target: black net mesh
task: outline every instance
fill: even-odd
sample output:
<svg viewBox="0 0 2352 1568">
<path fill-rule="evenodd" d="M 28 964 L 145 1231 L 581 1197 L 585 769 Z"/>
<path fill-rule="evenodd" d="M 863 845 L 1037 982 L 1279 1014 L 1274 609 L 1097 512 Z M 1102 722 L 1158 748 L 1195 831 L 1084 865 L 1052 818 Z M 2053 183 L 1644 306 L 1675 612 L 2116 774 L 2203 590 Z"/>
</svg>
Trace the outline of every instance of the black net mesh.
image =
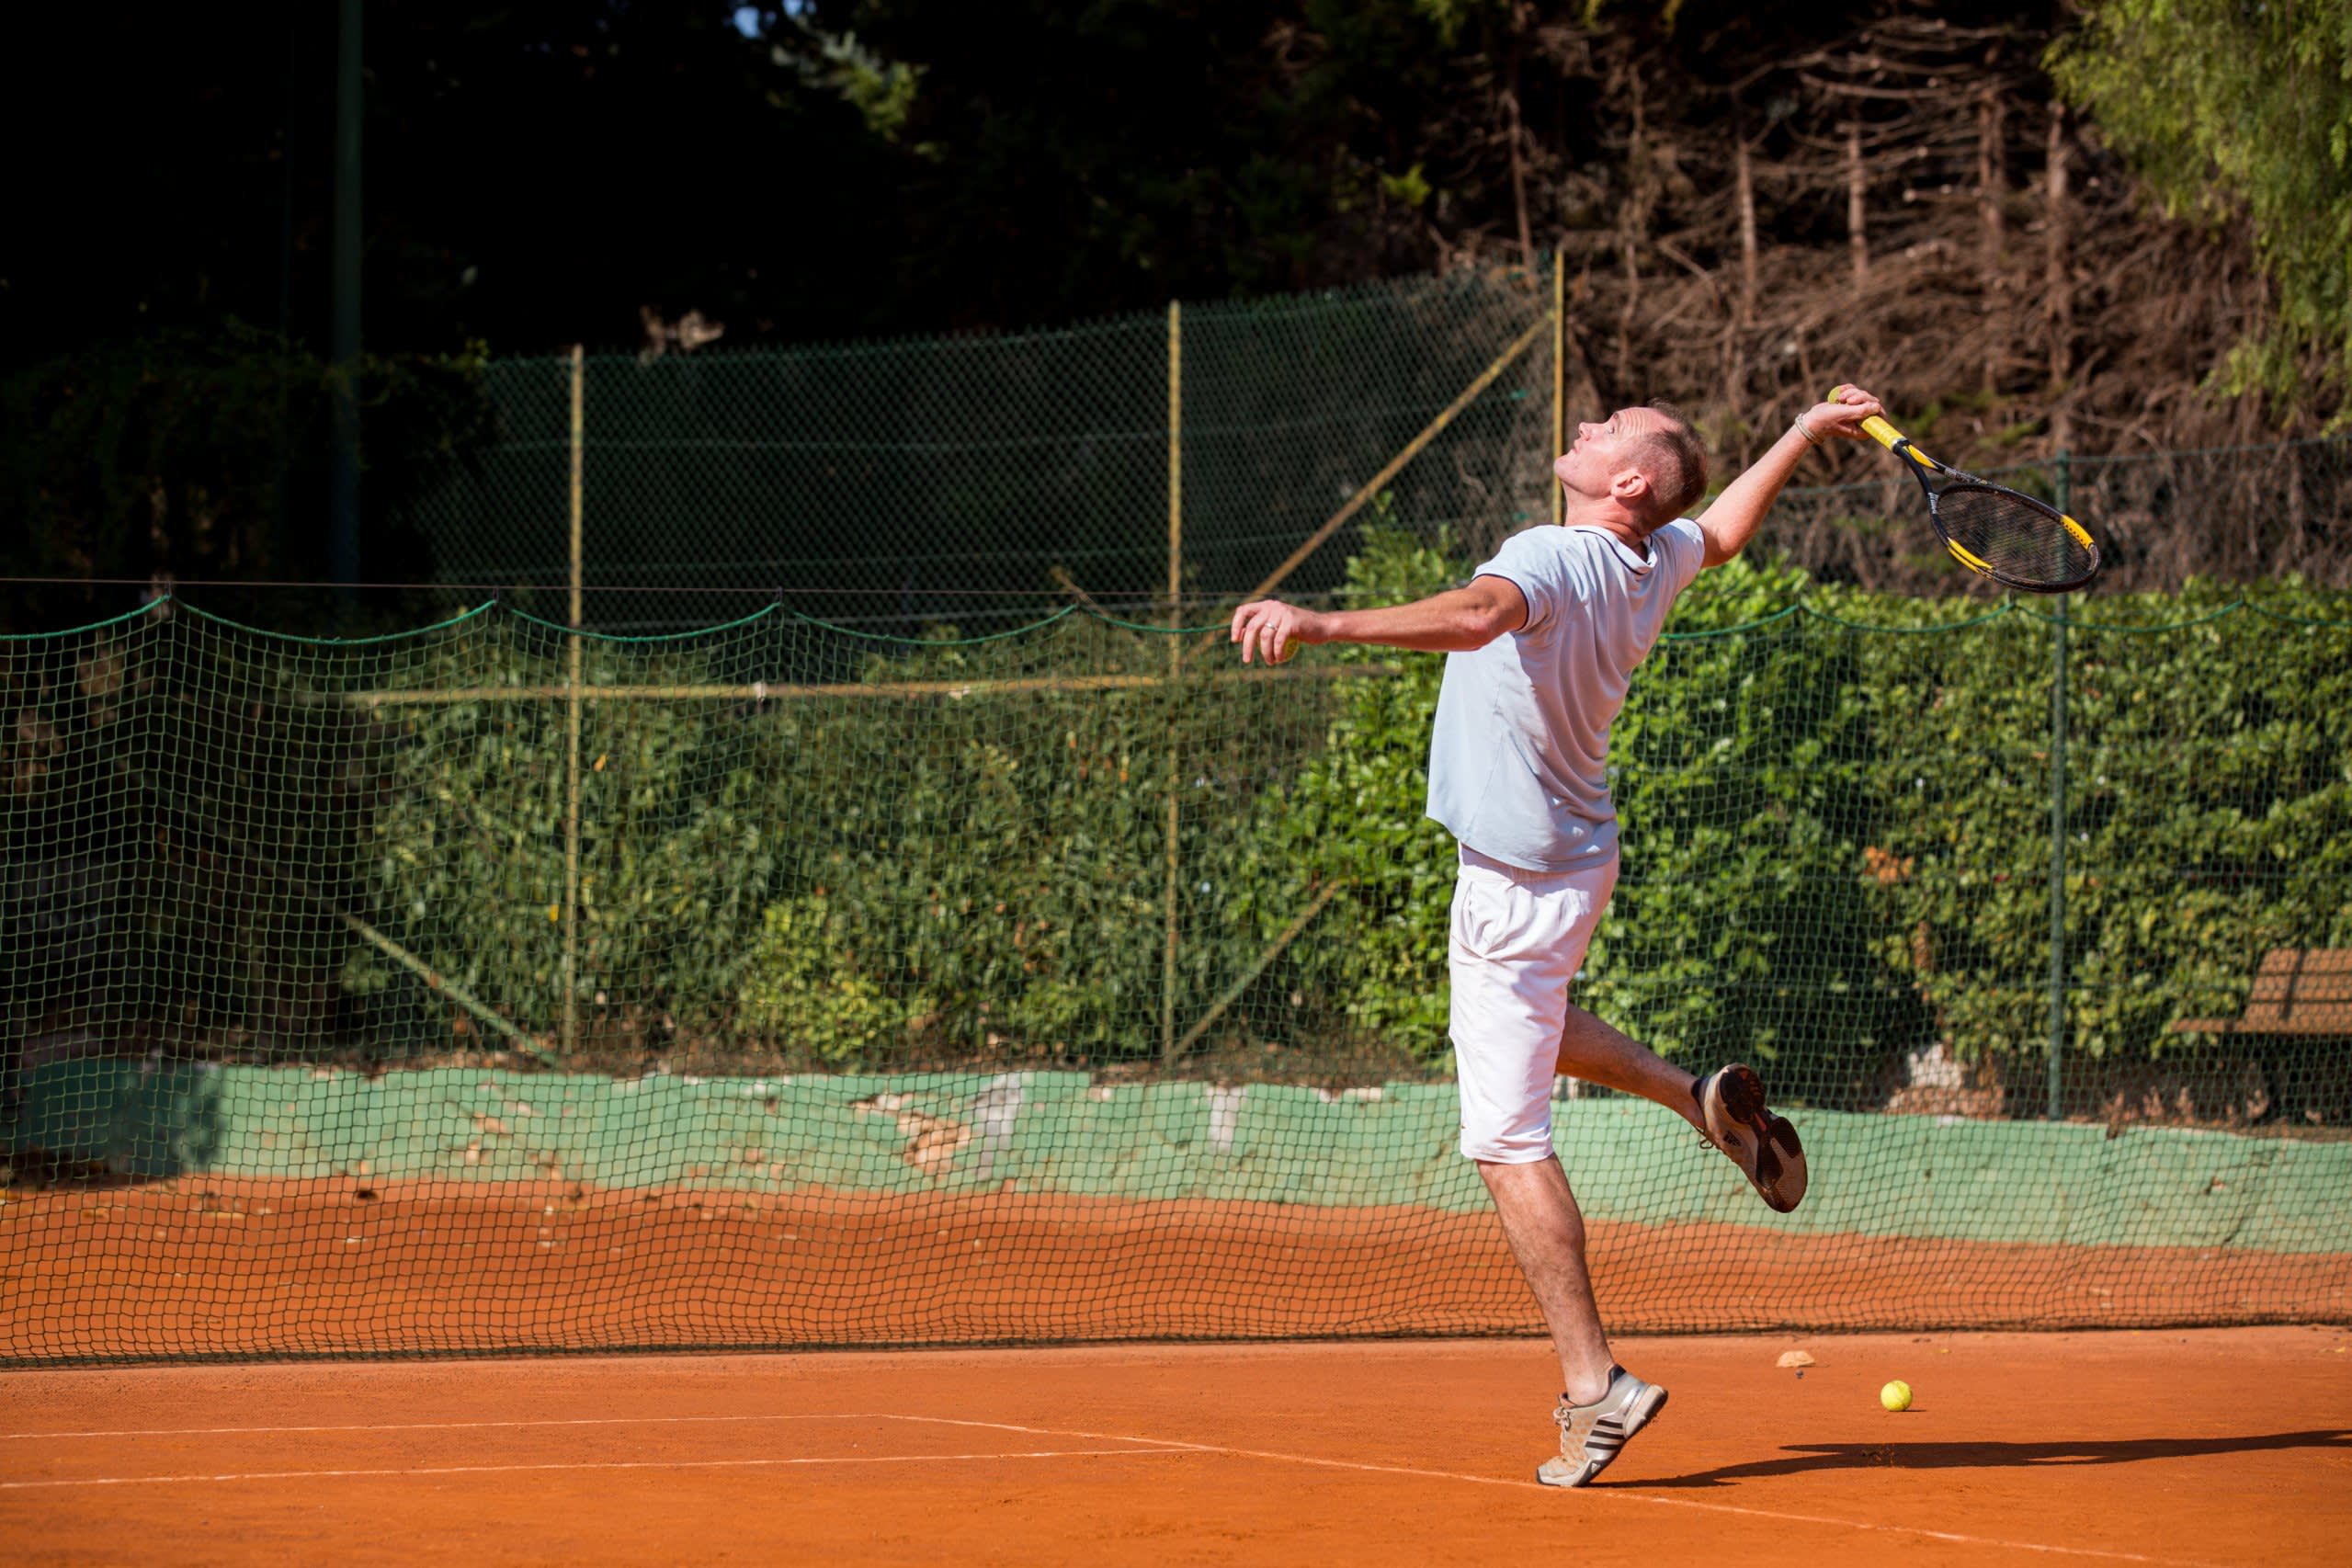
<svg viewBox="0 0 2352 1568">
<path fill-rule="evenodd" d="M 1444 989 L 1451 842 L 1420 814 L 1437 658 L 1312 648 L 1283 669 L 1241 668 L 1217 642 L 1075 612 L 991 639 L 889 640 L 769 608 L 712 631 L 635 639 L 578 635 L 503 607 L 378 642 L 322 642 L 249 631 L 171 602 L 100 627 L 0 642 L 0 915 L 6 1176 L 0 1212 L 0 1356 L 11 1360 L 1537 1331 L 1540 1324 L 1456 1135 Z M 1580 987 L 1583 1003 L 1682 1063 L 1755 1062 L 1812 1149 L 1812 1197 L 1777 1217 L 1669 1111 L 1561 1081 L 1558 1144 L 1591 1223 L 1603 1311 L 1627 1330 L 2253 1322 L 2352 1316 L 2352 631 L 2340 595 L 2102 601 L 2094 622 L 1847 594 L 1790 604 L 1744 568 L 1702 578 L 1637 681 L 1615 738 L 1625 870 Z M 1464 566 L 1392 531 L 1369 538 L 1349 591 L 1386 600 L 1453 578 Z"/>
<path fill-rule="evenodd" d="M 1540 468 L 1521 460 L 1550 439 L 1547 290 L 1530 274 L 1463 273 L 1267 302 L 1185 305 L 1177 321 L 1149 315 L 1028 335 L 715 355 L 590 356 L 581 369 L 587 623 L 618 632 L 699 626 L 775 601 L 840 624 L 913 634 L 937 623 L 971 631 L 1021 624 L 1081 591 L 1100 605 L 1148 607 L 1167 592 L 1172 369 L 1184 512 L 1177 567 L 1186 595 L 1229 596 L 1257 585 L 1426 430 L 1417 456 L 1359 502 L 1357 517 L 1490 546 L 1549 507 Z M 486 373 L 498 437 L 429 493 L 412 517 L 443 583 L 545 587 L 527 603 L 561 619 L 569 565 L 570 361 L 501 361 Z M 1312 594 L 1335 587 L 1357 531 L 1346 528 L 1285 577 L 1288 591 Z"/>
<path fill-rule="evenodd" d="M 1014 627 L 1074 601 L 1163 616 L 1172 555 L 1187 603 L 1247 594 L 1314 540 L 1279 585 L 1293 597 L 1333 592 L 1369 528 L 1407 530 L 1427 546 L 1476 557 L 1549 511 L 1552 421 L 1548 279 L 1523 273 L 1463 273 L 1319 296 L 1183 308 L 1174 337 L 1165 314 L 1003 337 L 664 357 L 590 356 L 580 368 L 583 567 L 586 625 L 619 632 L 692 629 L 776 602 L 839 624 L 912 636 L 943 624 L 969 632 Z M 1986 471 L 1992 481 L 2056 503 L 2085 522 L 2100 544 L 2102 591 L 2175 589 L 2192 580 L 2265 581 L 2287 560 L 2315 583 L 2352 586 L 2352 444 L 2340 437 L 2236 449 L 2052 459 Z M 405 516 L 452 608 L 495 591 L 553 619 L 568 618 L 572 362 L 498 360 L 483 375 L 492 438 L 460 456 Z M 1920 525 L 1915 484 L 1880 453 L 1831 451 L 1804 472 L 1853 473 L 1858 481 L 1784 490 L 1764 540 L 1821 581 L 1915 594 L 1979 591 Z M 1181 539 L 1169 541 L 1171 426 L 1181 473 Z M 1733 440 L 1711 431 L 1719 476 L 1737 464 Z M 256 594 L 249 619 L 293 619 Z"/>
</svg>

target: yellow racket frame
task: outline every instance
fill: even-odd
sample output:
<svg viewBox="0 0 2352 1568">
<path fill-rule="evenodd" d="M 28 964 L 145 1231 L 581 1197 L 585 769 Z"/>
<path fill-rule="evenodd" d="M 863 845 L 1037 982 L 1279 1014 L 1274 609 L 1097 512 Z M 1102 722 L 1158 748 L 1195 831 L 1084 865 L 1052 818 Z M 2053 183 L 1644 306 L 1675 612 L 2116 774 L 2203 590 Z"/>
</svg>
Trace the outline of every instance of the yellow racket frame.
<svg viewBox="0 0 2352 1568">
<path fill-rule="evenodd" d="M 1931 458 L 1885 418 L 1872 415 L 1862 421 L 1861 428 L 1896 456 L 1906 458 L 1927 471 L 1981 486 L 1986 483 Z M 1990 565 L 1945 535 L 1937 528 L 1949 552 L 1961 563 L 1983 575 L 1995 576 Z M 2061 524 L 2079 544 L 2097 557 L 2097 548 L 2088 531 L 2074 517 L 2052 508 Z M 1833 389 L 1825 401 L 1839 402 L 1849 386 L 1844 383 Z"/>
</svg>

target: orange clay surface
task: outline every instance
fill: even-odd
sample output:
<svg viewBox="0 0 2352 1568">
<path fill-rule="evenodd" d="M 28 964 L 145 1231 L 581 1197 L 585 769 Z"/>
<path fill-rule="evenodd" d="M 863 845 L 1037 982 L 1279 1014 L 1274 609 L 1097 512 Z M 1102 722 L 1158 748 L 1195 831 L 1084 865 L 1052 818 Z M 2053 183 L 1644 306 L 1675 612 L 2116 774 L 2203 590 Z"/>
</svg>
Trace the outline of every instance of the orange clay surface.
<svg viewBox="0 0 2352 1568">
<path fill-rule="evenodd" d="M 597 1193 L 571 1186 L 207 1180 L 13 1194 L 0 1214 L 0 1354 L 17 1359 L 574 1349 L 742 1348 L 1004 1341 L 1535 1333 L 1541 1325 L 1492 1213 L 1075 1198 L 1020 1193 L 903 1196 L 702 1191 Z M 2048 1246 L 1847 1235 L 1785 1235 L 1731 1224 L 1595 1224 L 1590 1244 L 1605 1316 L 1624 1330 L 1759 1329 L 1796 1324 L 2149 1327 L 2226 1319 L 2352 1322 L 2352 1258 L 2175 1248 Z"/>
<path fill-rule="evenodd" d="M 1469 1341 L 22 1370 L 0 1379 L 0 1540 L 12 1562 L 1064 1562 L 1624 1563 L 1737 1562 L 1747 1568 L 1901 1562 L 2340 1563 L 2352 1557 L 2352 1333 L 2324 1327 L 2133 1333 L 1624 1339 L 1621 1358 L 1672 1391 L 1672 1404 L 1591 1490 L 1548 1492 L 1529 1481 L 1549 1443 L 1553 1366 L 1540 1342 Z M 1911 1412 L 1887 1415 L 1877 1390 L 1898 1376 L 1918 1392 Z M 1800 1345 L 1818 1359 L 1801 1379 L 1774 1360 Z"/>
</svg>

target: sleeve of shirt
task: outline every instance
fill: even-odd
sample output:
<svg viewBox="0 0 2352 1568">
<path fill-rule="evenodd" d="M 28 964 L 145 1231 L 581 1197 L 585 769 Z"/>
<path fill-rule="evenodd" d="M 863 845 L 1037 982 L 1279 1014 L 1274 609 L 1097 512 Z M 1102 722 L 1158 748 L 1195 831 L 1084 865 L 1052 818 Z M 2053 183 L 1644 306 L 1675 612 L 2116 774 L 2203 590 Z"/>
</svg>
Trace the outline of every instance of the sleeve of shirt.
<svg viewBox="0 0 2352 1568">
<path fill-rule="evenodd" d="M 1539 524 L 1507 539 L 1494 557 L 1477 569 L 1475 575 L 1504 577 L 1518 587 L 1528 605 L 1528 617 L 1519 633 L 1541 635 L 1556 621 L 1562 606 L 1573 601 L 1574 593 L 1565 552 L 1560 548 L 1562 529 Z"/>
<path fill-rule="evenodd" d="M 1676 594 L 1688 587 L 1703 567 L 1706 544 L 1705 537 L 1696 521 L 1681 517 L 1660 528 L 1653 536 L 1670 572 Z"/>
</svg>

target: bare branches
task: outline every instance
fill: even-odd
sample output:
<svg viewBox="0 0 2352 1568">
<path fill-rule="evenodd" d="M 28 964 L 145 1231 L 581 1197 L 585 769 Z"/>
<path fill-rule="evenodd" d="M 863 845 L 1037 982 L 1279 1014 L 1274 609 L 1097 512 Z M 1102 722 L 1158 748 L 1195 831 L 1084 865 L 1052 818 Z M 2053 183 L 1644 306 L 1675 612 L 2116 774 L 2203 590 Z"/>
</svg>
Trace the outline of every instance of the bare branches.
<svg viewBox="0 0 2352 1568">
<path fill-rule="evenodd" d="M 1574 395 L 1601 404 L 1665 395 L 1695 411 L 1728 461 L 1747 456 L 1834 380 L 1861 380 L 1909 412 L 1942 457 L 1981 469 L 2043 459 L 2059 449 L 2196 447 L 2257 436 L 2261 411 L 2201 390 L 2226 349 L 2260 319 L 2260 281 L 2244 236 L 2195 232 L 2145 209 L 2122 168 L 2071 127 L 2052 140 L 2041 15 L 1972 27 L 1911 13 L 1851 16 L 1838 34 L 1794 56 L 1755 26 L 1731 19 L 1697 47 L 1629 19 L 1585 26 L 1584 6 L 1555 0 L 1475 9 L 1460 53 L 1438 65 L 1444 101 L 1414 119 L 1385 113 L 1355 153 L 1364 180 L 1417 166 L 1437 193 L 1417 209 L 1381 208 L 1381 267 L 1562 252 L 1568 267 Z M 1808 473 L 1870 473 L 1869 454 L 1819 459 Z M 1287 55 L 1312 70 L 1317 49 L 1291 37 Z"/>
</svg>

